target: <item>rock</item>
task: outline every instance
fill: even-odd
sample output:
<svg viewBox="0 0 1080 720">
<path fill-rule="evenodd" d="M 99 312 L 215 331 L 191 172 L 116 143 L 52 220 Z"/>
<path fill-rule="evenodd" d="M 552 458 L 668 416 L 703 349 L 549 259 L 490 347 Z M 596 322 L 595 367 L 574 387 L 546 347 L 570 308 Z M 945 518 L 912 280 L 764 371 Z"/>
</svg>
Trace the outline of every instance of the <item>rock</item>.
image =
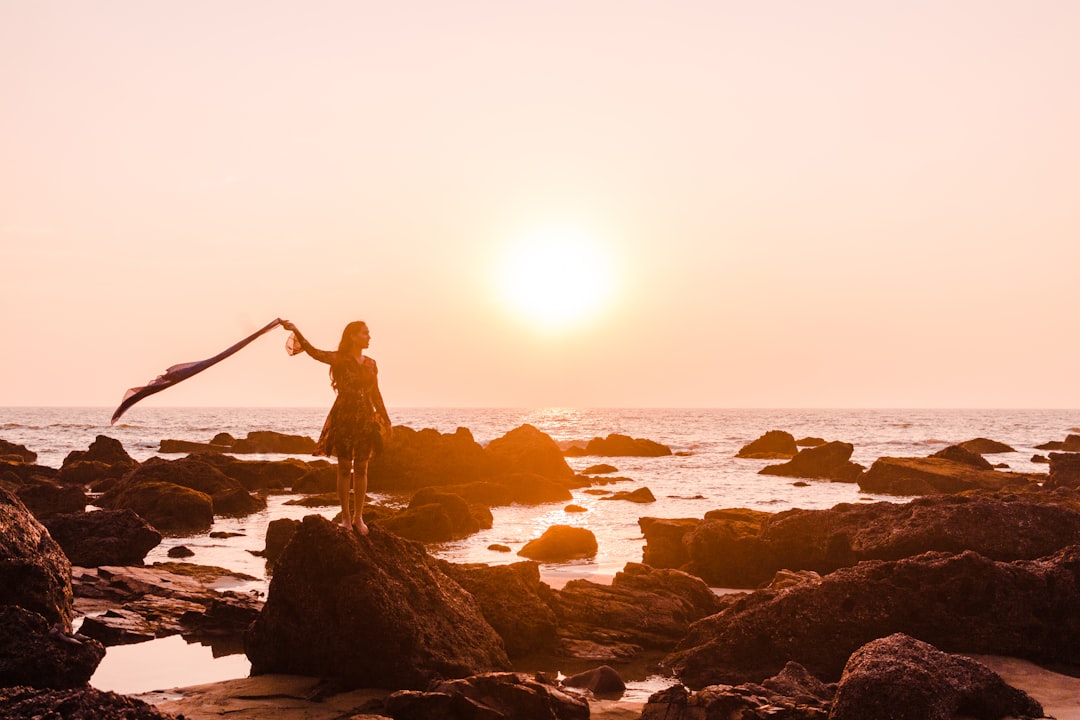
<svg viewBox="0 0 1080 720">
<path fill-rule="evenodd" d="M 657 501 L 655 497 L 649 488 L 643 487 L 633 491 L 619 491 L 607 496 L 600 498 L 603 500 L 623 500 L 638 503 L 649 503 Z"/>
<path fill-rule="evenodd" d="M 80 487 L 59 484 L 48 480 L 34 478 L 26 481 L 16 491 L 19 498 L 34 515 L 40 520 L 45 520 L 57 514 L 82 512 L 89 501 L 87 495 Z"/>
<path fill-rule="evenodd" d="M 547 528 L 541 536 L 528 542 L 517 554 L 527 558 L 544 562 L 563 562 L 574 559 L 593 557 L 599 548 L 594 534 L 589 529 L 564 525 L 554 525 Z"/>
<path fill-rule="evenodd" d="M 1015 449 L 1008 445 L 1003 443 L 985 438 L 976 438 L 957 444 L 962 448 L 979 455 L 1011 452 L 1015 452 Z"/>
<path fill-rule="evenodd" d="M 793 477 L 826 479 L 839 482 L 855 482 L 864 470 L 863 466 L 849 461 L 854 449 L 852 444 L 834 441 L 819 446 L 802 449 L 787 463 L 765 467 L 760 470 L 758 474 Z"/>
<path fill-rule="evenodd" d="M 1041 454 L 1036 454 L 1031 457 L 1030 462 L 1040 464 L 1049 464 L 1049 459 Z"/>
<path fill-rule="evenodd" d="M 484 450 L 491 461 L 492 476 L 535 475 L 560 483 L 573 483 L 576 475 L 566 462 L 562 452 L 554 440 L 531 425 L 525 424 L 490 442 Z"/>
<path fill-rule="evenodd" d="M 1063 488 L 1080 489 L 1080 454 L 1050 452 L 1049 456 L 1050 468 L 1049 477 L 1044 485 L 1045 489 Z"/>
<path fill-rule="evenodd" d="M 0 438 L 0 456 L 18 458 L 20 462 L 27 463 L 35 463 L 37 458 L 37 453 L 30 450 L 23 445 L 12 443 Z"/>
<path fill-rule="evenodd" d="M 104 462 L 95 460 L 76 460 L 65 465 L 59 472 L 58 479 L 64 484 L 74 486 L 89 486 L 118 480 L 133 468 L 134 464 L 108 464 Z"/>
<path fill-rule="evenodd" d="M 82 461 L 89 461 L 100 462 L 108 466 L 119 466 L 129 469 L 134 467 L 138 464 L 126 451 L 118 440 L 99 434 L 86 451 L 73 451 L 66 456 L 62 464 L 61 471 L 74 463 Z"/>
<path fill-rule="evenodd" d="M 320 460 L 309 464 L 308 470 L 298 478 L 294 480 L 291 487 L 292 491 L 296 493 L 313 494 L 336 493 L 337 477 L 337 466 L 324 460 Z"/>
<path fill-rule="evenodd" d="M 653 457 L 670 456 L 672 452 L 669 447 L 651 440 L 634 438 L 626 435 L 613 433 L 604 438 L 596 437 L 589 441 L 586 447 L 586 454 L 599 456 L 622 457 Z"/>
<path fill-rule="evenodd" d="M 487 549 L 498 552 L 510 552 L 511 548 L 508 546 L 500 544 L 490 544 Z"/>
<path fill-rule="evenodd" d="M 0 487 L 0 605 L 16 605 L 41 615 L 51 625 L 58 624 L 66 633 L 71 631 L 73 617 L 73 596 L 70 578 L 71 565 L 60 546 L 50 535 L 46 529 L 13 494 Z"/>
<path fill-rule="evenodd" d="M 316 443 L 311 437 L 284 434 L 272 431 L 252 431 L 243 439 L 236 439 L 226 433 L 219 434 L 208 444 L 179 440 L 162 440 L 159 449 L 160 453 L 219 453 L 226 452 L 240 454 L 294 454 L 311 455 L 315 449 Z"/>
<path fill-rule="evenodd" d="M 606 665 L 602 666 L 567 677 L 561 682 L 565 686 L 587 689 L 595 696 L 612 696 L 619 697 L 625 692 L 626 688 L 625 682 L 616 670 Z"/>
<path fill-rule="evenodd" d="M 994 466 L 979 454 L 971 451 L 960 445 L 951 445 L 942 450 L 935 453 L 929 457 L 941 458 L 965 464 L 984 470 L 992 470 Z"/>
<path fill-rule="evenodd" d="M 954 493 L 976 489 L 995 490 L 1022 487 L 1038 480 L 1037 476 L 978 469 L 966 463 L 940 458 L 898 458 L 884 457 L 878 459 L 858 480 L 860 490 L 869 493 L 900 495 L 926 495 L 940 493 Z"/>
<path fill-rule="evenodd" d="M 785 431 L 773 430 L 767 432 L 762 436 L 742 448 L 737 453 L 735 457 L 755 459 L 789 459 L 794 457 L 798 451 L 794 438 L 791 434 Z"/>
<path fill-rule="evenodd" d="M 94 640 L 78 635 L 72 635 L 56 626 L 50 627 L 50 623 L 41 615 L 25 608 L 12 605 L 2 605 L 0 609 L 0 687 L 21 685 L 37 688 L 65 689 L 85 686 L 105 654 L 105 648 Z M 0 718 L 5 710 L 0 705 Z"/>
<path fill-rule="evenodd" d="M 444 506 L 437 503 L 430 503 L 410 507 L 385 520 L 382 524 L 387 530 L 401 537 L 422 542 L 445 542 L 454 539 L 453 522 Z"/>
<path fill-rule="evenodd" d="M 538 563 L 529 561 L 493 566 L 481 564 L 455 564 L 440 560 L 439 568 L 456 581 L 476 599 L 485 618 L 501 637 L 510 658 L 519 658 L 535 652 L 551 651 L 557 643 L 557 620 L 554 612 L 542 596 L 551 592 L 540 580 Z"/>
<path fill-rule="evenodd" d="M 174 720 L 173 716 L 160 712 L 153 706 L 136 698 L 86 687 L 57 690 L 42 690 L 19 686 L 0 688 L 0 720 L 11 720 L 30 718 L 77 720 Z"/>
<path fill-rule="evenodd" d="M 213 525 L 213 502 L 210 495 L 169 482 L 144 481 L 146 482 L 122 483 L 100 497 L 97 502 L 102 508 L 121 509 L 130 509 L 145 519 L 156 528 L 167 533 L 193 533 L 206 531 Z"/>
<path fill-rule="evenodd" d="M 185 558 L 194 556 L 195 554 L 191 549 L 184 545 L 178 545 L 169 549 L 166 554 L 171 558 Z"/>
<path fill-rule="evenodd" d="M 587 508 L 576 504 L 570 504 L 564 507 L 564 512 L 569 513 L 583 513 L 588 512 Z"/>
<path fill-rule="evenodd" d="M 900 633 L 869 642 L 852 654 L 845 667 L 833 701 L 830 720 L 856 720 L 885 717 L 901 720 L 950 720 L 959 715 L 987 718 L 1017 717 L 1043 718 L 1042 706 L 1024 692 L 1009 685 L 985 665 L 966 657 L 944 653 L 929 644 Z"/>
<path fill-rule="evenodd" d="M 849 656 L 866 642 L 898 632 L 906 632 L 951 653 L 973 653 L 1013 656 L 1044 663 L 1080 663 L 1080 622 L 1073 609 L 1080 606 L 1080 546 L 1072 545 L 1048 557 L 1004 563 L 992 561 L 972 551 L 957 554 L 933 552 L 897 561 L 869 561 L 825 575 L 819 583 L 803 583 L 780 591 L 762 590 L 737 598 L 716 614 L 696 622 L 665 662 L 687 686 L 700 687 L 721 682 L 746 682 L 775 672 L 791 659 L 824 680 L 838 679 Z"/>
<path fill-rule="evenodd" d="M 148 552 L 160 543 L 162 536 L 142 518 L 129 509 L 115 510 L 103 510 L 60 515 L 47 520 L 45 524 L 53 538 L 59 543 L 72 564 L 84 567 L 95 567 L 103 565 L 141 565 Z"/>
<path fill-rule="evenodd" d="M 788 662 L 780 673 L 757 684 L 747 683 L 734 686 L 722 684 L 710 686 L 692 693 L 680 684 L 652 694 L 643 710 L 640 720 L 699 720 L 703 718 L 738 718 L 742 720 L 827 720 L 835 686 L 823 683 L 796 662 Z M 882 715 L 866 717 L 881 718 L 892 716 Z"/>
<path fill-rule="evenodd" d="M 710 512 L 705 520 L 658 521 L 647 518 L 638 520 L 646 539 L 644 558 L 652 566 L 681 568 L 718 587 L 756 587 L 771 580 L 779 570 L 810 570 L 823 574 L 869 559 L 894 560 L 931 551 L 960 552 L 971 549 L 992 559 L 1006 561 L 1038 558 L 1058 551 L 1080 535 L 1080 506 L 1040 492 L 1014 496 L 928 496 L 904 503 L 841 504 L 827 510 L 793 510 L 772 514 L 737 509 L 727 514 Z"/>
<path fill-rule="evenodd" d="M 1045 450 L 1052 450 L 1070 452 L 1080 452 L 1080 435 L 1076 434 L 1068 434 L 1064 442 L 1058 441 L 1053 441 L 1035 446 L 1036 449 Z"/>
<path fill-rule="evenodd" d="M 465 537 L 475 533 L 484 527 L 491 527 L 490 520 L 490 514 L 486 507 L 474 508 L 458 495 L 433 488 L 423 488 L 413 495 L 408 508 L 434 503 L 442 507 L 449 519 L 453 538 Z"/>
<path fill-rule="evenodd" d="M 823 438 L 810 436 L 812 437 L 805 437 L 796 441 L 796 446 L 801 448 L 804 447 L 815 447 L 826 444 L 826 442 Z"/>
<path fill-rule="evenodd" d="M 608 474 L 617 472 L 617 468 L 609 464 L 596 464 L 588 467 L 581 473 L 587 475 L 602 474 Z"/>
<path fill-rule="evenodd" d="M 372 524 L 369 535 L 360 538 L 317 515 L 307 516 L 275 565 L 268 600 L 245 638 L 245 651 L 252 664 L 251 674 L 292 673 L 334 678 L 347 687 L 422 688 L 436 678 L 456 677 L 509 668 L 501 639 L 484 618 L 474 598 L 443 573 L 421 545 L 397 537 Z"/>
<path fill-rule="evenodd" d="M 210 454 L 200 457 L 200 460 L 218 469 L 226 476 L 236 481 L 247 491 L 272 490 L 281 490 L 292 488 L 295 482 L 311 470 L 309 463 L 293 458 L 282 460 L 242 460 L 223 454 Z"/>
<path fill-rule="evenodd" d="M 496 720 L 500 718 L 512 718 L 516 720 L 587 720 L 590 716 L 589 705 L 584 699 L 564 692 L 555 686 L 542 683 L 524 674 L 504 672 L 483 674 L 461 679 L 433 683 L 425 692 L 401 691 L 390 694 L 386 699 L 384 711 L 396 720 L 426 720 L 431 717 L 446 720 Z"/>
<path fill-rule="evenodd" d="M 459 427 L 455 433 L 444 434 L 432 429 L 414 430 L 404 426 L 397 426 L 382 452 L 371 461 L 369 467 L 369 490 L 373 492 L 406 492 L 429 486 L 455 485 L 478 481 L 490 477 L 490 460 L 482 447 L 476 442 L 468 429 Z"/>
<path fill-rule="evenodd" d="M 299 528 L 301 523 L 297 520 L 282 518 L 271 521 L 268 525 L 265 540 L 265 548 L 257 554 L 262 555 L 266 560 L 268 565 L 272 567 Z"/>
</svg>

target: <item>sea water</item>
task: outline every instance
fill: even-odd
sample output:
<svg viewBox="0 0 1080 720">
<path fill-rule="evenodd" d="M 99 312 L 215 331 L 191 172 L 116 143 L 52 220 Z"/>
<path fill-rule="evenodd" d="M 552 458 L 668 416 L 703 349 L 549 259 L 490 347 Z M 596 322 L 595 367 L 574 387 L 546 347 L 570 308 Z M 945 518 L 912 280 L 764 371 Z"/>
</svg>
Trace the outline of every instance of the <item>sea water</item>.
<svg viewBox="0 0 1080 720">
<path fill-rule="evenodd" d="M 669 446 L 676 455 L 654 458 L 567 458 L 576 472 L 603 461 L 618 468 L 614 475 L 628 479 L 607 489 L 650 488 L 657 502 L 646 504 L 607 500 L 575 489 L 573 500 L 534 506 L 493 507 L 493 527 L 461 540 L 428 546 L 431 554 L 455 562 L 510 563 L 521 559 L 514 552 L 553 524 L 584 526 L 596 535 L 600 549 L 593 559 L 540 566 L 542 579 L 557 588 L 573 577 L 606 582 L 628 562 L 641 562 L 644 542 L 638 523 L 639 516 L 701 518 L 709 509 L 743 507 L 773 512 L 794 508 L 828 508 L 843 502 L 905 501 L 901 498 L 862 493 L 855 484 L 797 480 L 757 474 L 769 461 L 734 458 L 739 448 L 772 429 L 786 430 L 798 438 L 810 436 L 853 443 L 853 461 L 868 466 L 882 456 L 924 456 L 956 443 L 982 436 L 1006 443 L 1016 451 L 989 456 L 1019 472 L 1046 472 L 1046 465 L 1032 462 L 1035 446 L 1080 430 L 1080 410 L 758 409 L 515 409 L 391 408 L 393 424 L 451 432 L 465 426 L 482 445 L 525 423 L 531 424 L 565 446 L 616 433 L 654 440 Z M 117 426 L 109 426 L 109 408 L 0 408 L 0 439 L 24 445 L 38 453 L 38 464 L 59 468 L 69 451 L 85 450 L 98 434 L 115 438 L 140 462 L 156 454 L 162 438 L 205 442 L 221 431 L 240 437 L 258 429 L 317 437 L 326 408 L 176 408 L 134 407 Z M 211 649 L 169 638 L 109 650 L 91 683 L 100 689 L 133 694 L 247 675 L 250 666 L 242 654 L 214 658 Z M 313 509 L 284 504 L 291 496 L 270 496 L 267 509 L 244 518 L 216 519 L 212 530 L 238 534 L 223 540 L 203 535 L 167 538 L 147 555 L 146 562 L 166 561 L 168 550 L 181 543 L 196 553 L 186 561 L 223 567 L 254 577 L 231 585 L 228 589 L 265 594 L 268 584 L 263 560 L 250 552 L 263 549 L 267 524 L 276 518 L 299 518 L 315 512 L 331 518 L 338 508 Z M 408 497 L 374 494 L 373 502 L 394 505 L 406 504 Z M 586 508 L 584 514 L 563 511 L 570 502 Z M 243 455 L 243 459 L 281 459 L 281 455 Z M 487 549 L 493 543 L 511 547 L 510 554 Z"/>
</svg>

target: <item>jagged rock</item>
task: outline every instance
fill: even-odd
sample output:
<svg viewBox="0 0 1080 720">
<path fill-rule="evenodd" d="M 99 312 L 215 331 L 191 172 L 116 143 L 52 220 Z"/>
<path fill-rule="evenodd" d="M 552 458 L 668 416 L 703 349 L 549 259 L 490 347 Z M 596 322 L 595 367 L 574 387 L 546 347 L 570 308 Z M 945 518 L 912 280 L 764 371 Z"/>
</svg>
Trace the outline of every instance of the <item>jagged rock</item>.
<svg viewBox="0 0 1080 720">
<path fill-rule="evenodd" d="M 693 693 L 679 684 L 653 694 L 643 709 L 640 720 L 701 720 L 705 718 L 737 718 L 744 720 L 827 720 L 836 685 L 823 683 L 796 662 L 788 662 L 778 675 L 757 684 L 752 682 L 733 686 L 724 684 L 711 685 Z M 885 715 L 875 716 L 867 715 L 876 719 L 891 716 Z"/>
<path fill-rule="evenodd" d="M 588 455 L 616 457 L 658 457 L 671 455 L 672 451 L 665 445 L 651 440 L 635 438 L 621 434 L 613 433 L 604 438 L 595 437 L 589 441 L 585 449 Z"/>
<path fill-rule="evenodd" d="M 87 683 L 105 654 L 105 649 L 100 643 L 80 635 L 72 635 L 57 626 L 52 626 L 41 614 L 13 605 L 0 605 L 0 687 L 23 685 L 38 688 L 64 689 L 83 686 Z"/>
<path fill-rule="evenodd" d="M 22 720 L 29 718 L 76 720 L 174 720 L 174 716 L 158 711 L 155 707 L 136 698 L 86 687 L 60 690 L 42 690 L 21 686 L 0 688 L 0 720 Z"/>
<path fill-rule="evenodd" d="M 962 448 L 979 455 L 1011 452 L 1015 452 L 1015 449 L 1004 443 L 985 438 L 977 438 L 957 444 Z"/>
<path fill-rule="evenodd" d="M 695 623 L 666 663 L 687 686 L 700 687 L 721 682 L 747 682 L 775 672 L 792 659 L 823 680 L 837 679 L 851 653 L 870 641 L 899 631 L 918 637 L 947 652 L 1008 655 L 1040 662 L 1080 663 L 1080 621 L 1073 609 L 1080 606 L 1080 546 L 1072 545 L 1050 556 L 1031 561 L 995 562 L 971 551 L 958 554 L 933 552 L 897 561 L 869 561 L 835 571 L 815 583 L 803 583 L 780 591 L 762 590 L 737 598 L 716 614 Z"/>
<path fill-rule="evenodd" d="M 97 501 L 101 507 L 115 509 L 130 509 L 151 523 L 155 528 L 165 532 L 188 533 L 207 531 L 213 525 L 213 501 L 209 495 L 171 482 L 146 481 L 135 483 L 122 483 L 101 496 Z"/>
<path fill-rule="evenodd" d="M 1040 704 L 1024 692 L 1009 685 L 985 665 L 966 657 L 944 653 L 931 645 L 900 633 L 869 642 L 851 655 L 845 667 L 833 701 L 830 720 L 857 720 L 886 717 L 897 720 L 951 720 L 959 715 L 981 718 L 1000 718 L 1007 717 L 1042 718 L 1043 710 Z"/>
<path fill-rule="evenodd" d="M 616 670 L 605 664 L 596 668 L 576 674 L 566 678 L 561 682 L 565 686 L 587 689 L 595 696 L 621 696 L 626 690 L 625 682 Z"/>
<path fill-rule="evenodd" d="M 850 443 L 833 441 L 819 446 L 802 449 L 787 463 L 765 467 L 760 470 L 758 474 L 794 477 L 826 479 L 839 482 L 855 482 L 864 470 L 863 466 L 849 461 L 854 449 Z"/>
<path fill-rule="evenodd" d="M 15 495 L 0 486 L 0 605 L 16 605 L 41 615 L 51 624 L 59 624 L 64 631 L 70 632 L 73 618 L 73 596 L 70 578 L 71 565 L 60 546 Z"/>
<path fill-rule="evenodd" d="M 619 491 L 600 499 L 605 500 L 623 500 L 638 503 L 649 503 L 657 501 L 655 497 L 649 488 L 643 487 L 633 491 Z"/>
<path fill-rule="evenodd" d="M 0 459 L 0 476 L 9 478 L 10 482 L 16 486 L 27 482 L 42 481 L 55 481 L 59 479 L 59 471 L 54 468 L 18 461 L 12 461 Z"/>
<path fill-rule="evenodd" d="M 68 485 L 64 485 L 47 480 L 33 478 L 23 483 L 15 490 L 18 497 L 39 520 L 44 520 L 59 514 L 82 512 L 89 501 L 85 492 L 79 487 Z"/>
<path fill-rule="evenodd" d="M 509 658 L 523 657 L 531 653 L 553 650 L 557 642 L 557 620 L 554 612 L 543 598 L 551 592 L 540 580 L 539 567 L 537 562 L 525 561 L 507 565 L 459 564 L 440 561 L 439 566 L 445 573 L 456 581 L 476 599 L 485 618 L 502 638 Z"/>
<path fill-rule="evenodd" d="M 59 472 L 59 480 L 66 485 L 79 486 L 85 486 L 98 485 L 118 480 L 133 468 L 133 464 L 110 464 L 96 460 L 76 460 L 65 465 Z"/>
<path fill-rule="evenodd" d="M 266 559 L 268 566 L 272 567 L 286 546 L 295 534 L 301 523 L 297 520 L 282 518 L 271 521 L 268 525 L 265 540 L 265 547 L 262 551 L 255 553 L 262 556 Z"/>
<path fill-rule="evenodd" d="M 1080 488 L 1080 454 L 1062 453 L 1051 452 L 1049 456 L 1050 468 L 1049 476 L 1044 486 L 1046 489 L 1067 488 L 1075 489 Z"/>
<path fill-rule="evenodd" d="M 84 461 L 101 462 L 108 466 L 118 465 L 129 469 L 135 467 L 138 463 L 128 454 L 119 441 L 104 435 L 98 435 L 90 445 L 87 451 L 73 451 L 66 456 L 62 464 L 61 470 L 77 462 Z"/>
<path fill-rule="evenodd" d="M 969 465 L 984 470 L 990 470 L 995 469 L 993 465 L 979 454 L 972 451 L 960 445 L 951 445 L 933 454 L 929 457 L 937 458 L 941 458 Z"/>
<path fill-rule="evenodd" d="M 956 493 L 973 489 L 996 490 L 1021 487 L 1041 479 L 1037 476 L 978 469 L 966 463 L 942 458 L 900 458 L 884 457 L 879 459 L 857 480 L 863 492 L 898 495 L 925 495 L 941 493 Z"/>
<path fill-rule="evenodd" d="M 245 638 L 245 651 L 252 663 L 252 674 L 292 673 L 334 678 L 347 687 L 421 688 L 437 677 L 458 677 L 510 667 L 501 639 L 484 618 L 474 598 L 443 573 L 421 545 L 397 537 L 372 524 L 368 536 L 359 537 L 316 515 L 306 517 L 275 565 L 268 600 Z"/>
<path fill-rule="evenodd" d="M 30 450 L 23 445 L 12 443 L 6 440 L 0 439 L 0 457 L 18 458 L 20 462 L 29 463 L 35 463 L 37 459 L 37 453 Z"/>
<path fill-rule="evenodd" d="M 640 517 L 638 522 L 647 541 L 643 551 L 643 563 L 658 568 L 683 568 L 690 560 L 683 538 L 702 521 L 695 518 L 679 518 L 673 519 L 646 517 Z"/>
<path fill-rule="evenodd" d="M 589 529 L 564 525 L 554 525 L 547 528 L 541 536 L 528 542 L 517 554 L 527 558 L 544 562 L 563 562 L 574 559 L 593 557 L 599 548 L 594 534 Z"/>
<path fill-rule="evenodd" d="M 385 712 L 397 720 L 427 720 L 434 717 L 443 720 L 497 720 L 501 718 L 520 720 L 586 720 L 590 717 L 589 705 L 584 699 L 567 693 L 552 685 L 543 683 L 522 673 L 501 672 L 477 675 L 462 679 L 433 683 L 425 692 L 401 691 L 390 694 L 385 701 Z"/>
<path fill-rule="evenodd" d="M 1076 434 L 1068 434 L 1064 442 L 1060 441 L 1052 441 L 1039 445 L 1035 446 L 1035 449 L 1046 450 L 1052 450 L 1070 452 L 1080 452 L 1080 435 Z"/>
<path fill-rule="evenodd" d="M 142 518 L 129 509 L 116 510 L 105 510 L 59 515 L 49 519 L 45 523 L 52 537 L 59 543 L 72 564 L 84 567 L 95 567 L 103 565 L 141 565 L 147 553 L 161 542 L 162 536 Z"/>
<path fill-rule="evenodd" d="M 382 452 L 371 461 L 369 467 L 369 489 L 373 492 L 393 491 L 398 492 L 412 491 L 424 487 L 463 484 L 487 478 L 490 474 L 490 460 L 482 447 L 476 442 L 468 428 L 458 428 L 456 432 L 444 434 L 432 429 L 414 430 L 404 426 L 397 426 Z"/>
<path fill-rule="evenodd" d="M 562 483 L 575 483 L 575 474 L 566 462 L 562 452 L 553 439 L 531 425 L 525 424 L 488 443 L 485 449 L 491 463 L 492 476 L 525 475 L 537 475 L 546 479 Z"/>
<path fill-rule="evenodd" d="M 794 438 L 791 434 L 785 431 L 771 430 L 759 438 L 744 446 L 737 452 L 736 457 L 754 459 L 789 459 L 794 457 L 798 451 Z"/>
</svg>

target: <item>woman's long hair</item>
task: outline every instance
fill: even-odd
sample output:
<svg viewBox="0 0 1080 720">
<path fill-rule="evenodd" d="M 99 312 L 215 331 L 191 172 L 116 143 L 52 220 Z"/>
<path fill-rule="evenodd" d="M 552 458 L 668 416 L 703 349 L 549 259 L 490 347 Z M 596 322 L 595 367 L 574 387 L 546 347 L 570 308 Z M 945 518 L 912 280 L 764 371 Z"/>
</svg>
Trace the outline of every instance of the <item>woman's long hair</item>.
<svg viewBox="0 0 1080 720">
<path fill-rule="evenodd" d="M 353 337 L 356 331 L 362 327 L 366 328 L 366 322 L 362 321 L 354 321 L 347 324 L 344 329 L 337 350 L 337 358 L 336 362 L 332 364 L 329 371 L 331 378 L 332 386 L 336 392 L 338 388 L 337 376 L 336 371 L 340 363 L 347 361 L 353 354 Z"/>
</svg>

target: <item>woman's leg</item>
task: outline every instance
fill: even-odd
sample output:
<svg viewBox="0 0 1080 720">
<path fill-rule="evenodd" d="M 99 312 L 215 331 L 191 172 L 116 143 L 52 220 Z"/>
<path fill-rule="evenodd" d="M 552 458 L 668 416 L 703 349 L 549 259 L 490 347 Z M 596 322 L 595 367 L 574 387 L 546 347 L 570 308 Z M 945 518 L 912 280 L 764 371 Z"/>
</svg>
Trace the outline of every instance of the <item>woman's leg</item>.
<svg viewBox="0 0 1080 720">
<path fill-rule="evenodd" d="M 340 456 L 338 459 L 337 470 L 337 491 L 341 509 L 342 526 L 347 530 L 351 530 L 353 526 L 349 498 L 353 462 L 351 457 Z"/>
<path fill-rule="evenodd" d="M 368 529 L 362 518 L 363 509 L 366 498 L 366 493 L 368 481 L 367 474 L 370 457 L 370 453 L 362 459 L 356 458 L 354 464 L 354 474 L 353 474 L 355 497 L 355 513 L 352 520 L 352 524 L 361 535 L 368 535 Z"/>
</svg>

